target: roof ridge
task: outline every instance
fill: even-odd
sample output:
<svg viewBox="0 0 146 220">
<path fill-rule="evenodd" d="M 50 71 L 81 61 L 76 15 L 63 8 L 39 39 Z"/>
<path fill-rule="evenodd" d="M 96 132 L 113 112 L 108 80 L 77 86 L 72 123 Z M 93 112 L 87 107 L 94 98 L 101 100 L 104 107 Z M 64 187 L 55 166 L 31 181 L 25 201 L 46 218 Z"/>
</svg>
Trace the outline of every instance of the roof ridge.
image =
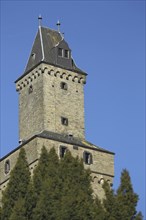
<svg viewBox="0 0 146 220">
<path fill-rule="evenodd" d="M 60 33 L 57 31 L 57 30 L 49 28 L 50 27 L 41 26 L 41 28 L 48 29 L 54 32 Z"/>
<path fill-rule="evenodd" d="M 44 50 L 43 39 L 42 35 L 41 26 L 39 26 L 39 28 L 40 40 L 42 52 L 42 60 L 40 61 L 44 61 L 45 55 L 44 54 Z"/>
</svg>

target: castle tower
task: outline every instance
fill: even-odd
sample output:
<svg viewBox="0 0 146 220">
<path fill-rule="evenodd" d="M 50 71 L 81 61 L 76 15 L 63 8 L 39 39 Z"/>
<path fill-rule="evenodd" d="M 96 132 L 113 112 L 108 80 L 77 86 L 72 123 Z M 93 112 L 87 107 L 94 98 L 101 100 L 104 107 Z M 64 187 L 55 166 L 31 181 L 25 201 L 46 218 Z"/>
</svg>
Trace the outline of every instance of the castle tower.
<svg viewBox="0 0 146 220">
<path fill-rule="evenodd" d="M 114 153 L 111 152 L 97 146 L 85 140 L 84 113 L 84 86 L 87 74 L 76 66 L 71 54 L 71 49 L 60 32 L 44 27 L 39 26 L 25 71 L 16 81 L 16 90 L 19 94 L 19 146 L 1 159 L 0 180 L 1 191 L 5 189 L 9 179 L 10 172 L 14 167 L 18 157 L 20 148 L 25 148 L 30 170 L 33 174 L 33 170 L 37 165 L 42 147 L 45 146 L 48 152 L 53 146 L 60 158 L 64 156 L 66 149 L 70 151 L 75 158 L 77 156 L 83 159 L 84 167 L 91 170 L 93 179 L 92 183 L 94 191 L 101 199 L 104 195 L 102 185 L 103 181 L 107 181 L 112 184 L 114 173 Z"/>
<path fill-rule="evenodd" d="M 19 92 L 19 135 L 21 140 L 26 140 L 35 134 L 39 133 L 44 130 L 61 134 L 73 136 L 77 138 L 84 139 L 84 93 L 83 89 L 87 74 L 78 68 L 76 66 L 71 55 L 71 50 L 61 34 L 57 31 L 52 30 L 39 26 L 39 29 L 35 39 L 25 72 L 21 77 L 17 79 L 16 84 L 17 91 Z"/>
</svg>

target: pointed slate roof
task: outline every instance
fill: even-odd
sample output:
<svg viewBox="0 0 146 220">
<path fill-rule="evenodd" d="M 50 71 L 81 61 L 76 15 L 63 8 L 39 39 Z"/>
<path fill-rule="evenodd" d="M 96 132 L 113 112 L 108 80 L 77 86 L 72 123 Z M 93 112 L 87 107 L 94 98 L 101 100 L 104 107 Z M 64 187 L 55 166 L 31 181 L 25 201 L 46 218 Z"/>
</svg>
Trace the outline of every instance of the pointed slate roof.
<svg viewBox="0 0 146 220">
<path fill-rule="evenodd" d="M 43 62 L 57 66 L 73 71 L 78 72 L 76 73 L 86 74 L 85 72 L 80 69 L 76 66 L 74 61 L 72 57 L 71 56 L 71 50 L 66 42 L 60 32 L 44 27 L 39 26 L 39 28 L 33 45 L 29 59 L 25 70 L 24 75 L 34 67 L 41 62 Z M 61 57 L 58 56 L 58 48 L 62 48 L 69 51 L 69 55 L 68 59 Z"/>
</svg>

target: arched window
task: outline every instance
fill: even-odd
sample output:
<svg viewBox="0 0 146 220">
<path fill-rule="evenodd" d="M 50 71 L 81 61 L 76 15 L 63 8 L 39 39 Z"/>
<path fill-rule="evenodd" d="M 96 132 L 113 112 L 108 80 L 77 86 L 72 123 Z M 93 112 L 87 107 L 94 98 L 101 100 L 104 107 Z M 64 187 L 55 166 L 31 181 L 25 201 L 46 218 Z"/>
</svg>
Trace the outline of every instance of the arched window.
<svg viewBox="0 0 146 220">
<path fill-rule="evenodd" d="M 4 168 L 5 170 L 5 174 L 8 174 L 10 171 L 10 160 L 6 160 L 5 163 L 5 167 Z"/>
</svg>

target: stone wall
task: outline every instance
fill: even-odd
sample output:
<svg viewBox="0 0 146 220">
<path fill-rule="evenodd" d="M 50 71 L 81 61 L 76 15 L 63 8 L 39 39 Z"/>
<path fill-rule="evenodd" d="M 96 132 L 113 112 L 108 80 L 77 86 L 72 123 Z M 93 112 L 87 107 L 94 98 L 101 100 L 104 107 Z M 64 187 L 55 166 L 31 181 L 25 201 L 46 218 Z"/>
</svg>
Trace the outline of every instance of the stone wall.
<svg viewBox="0 0 146 220">
<path fill-rule="evenodd" d="M 70 144 L 64 143 L 57 141 L 44 138 L 35 137 L 35 138 L 22 146 L 25 148 L 27 158 L 30 168 L 31 174 L 33 174 L 33 171 L 36 165 L 37 165 L 38 159 L 40 156 L 42 147 L 45 146 L 48 151 L 53 147 L 55 148 L 56 152 L 59 157 L 60 146 L 65 146 L 71 152 L 74 157 L 79 156 L 79 158 L 83 158 L 83 152 L 86 151 L 92 154 L 93 162 L 91 165 L 84 164 L 85 169 L 91 168 L 90 169 L 92 173 L 92 186 L 94 190 L 94 193 L 98 195 L 102 199 L 104 195 L 102 187 L 103 181 L 105 180 L 109 182 L 109 184 L 112 184 L 114 175 L 114 154 L 99 150 L 95 147 L 88 147 L 88 148 L 80 146 L 76 146 L 74 149 L 74 145 Z M 4 169 L 6 160 L 10 160 L 10 164 L 11 170 L 12 170 L 17 160 L 19 154 L 20 148 L 19 148 L 4 158 L 2 159 L 1 164 L 0 177 L 1 175 L 1 193 L 3 189 L 4 190 L 8 182 L 9 176 L 10 173 L 6 174 Z"/>
<path fill-rule="evenodd" d="M 84 93 L 85 75 L 70 71 L 60 68 L 45 64 L 40 64 L 39 66 L 23 77 L 16 83 L 16 89 L 19 93 L 19 133 L 20 139 L 26 140 L 30 137 L 44 130 L 52 131 L 58 133 L 72 134 L 74 136 L 80 138 L 84 138 Z M 61 124 L 61 117 L 68 119 L 68 125 L 66 126 Z M 60 84 L 65 82 L 67 89 L 62 89 Z"/>
</svg>

